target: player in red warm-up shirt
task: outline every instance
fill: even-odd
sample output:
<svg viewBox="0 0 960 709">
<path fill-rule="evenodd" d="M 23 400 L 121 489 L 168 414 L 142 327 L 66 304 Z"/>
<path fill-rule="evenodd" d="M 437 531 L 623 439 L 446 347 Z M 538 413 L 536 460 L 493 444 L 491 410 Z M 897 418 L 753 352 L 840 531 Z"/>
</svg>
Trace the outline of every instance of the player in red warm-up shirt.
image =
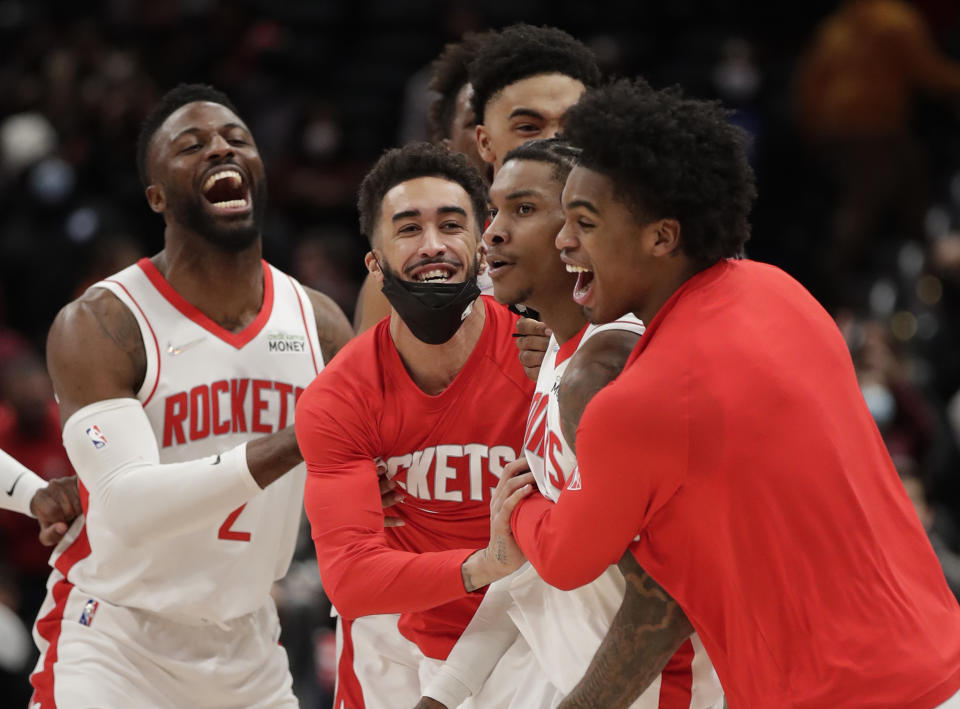
<svg viewBox="0 0 960 709">
<path fill-rule="evenodd" d="M 306 506 L 325 590 L 341 615 L 337 708 L 413 707 L 421 695 L 420 683 L 442 663 L 481 601 L 481 594 L 472 592 L 518 568 L 523 558 L 503 558 L 504 544 L 491 536 L 488 501 L 504 466 L 521 454 L 526 414 L 534 387 L 519 363 L 511 336 L 517 317 L 491 299 L 479 296 L 476 284 L 482 223 L 486 209 L 486 191 L 480 176 L 460 156 L 424 142 L 386 153 L 366 177 L 360 191 L 361 229 L 372 241 L 366 264 L 391 303 L 391 316 L 351 342 L 301 397 L 297 410 L 297 438 L 307 463 Z M 394 508 L 403 525 L 385 529 L 376 464 L 386 467 L 386 477 L 399 485 L 405 498 Z M 508 697 L 522 684 L 514 681 L 491 684 Z M 478 707 L 502 706 L 490 693 L 474 698 Z M 524 668 L 505 656 L 504 670 L 518 672 Z"/>
<path fill-rule="evenodd" d="M 536 496 L 520 503 L 511 519 L 516 540 L 544 579 L 563 588 L 573 588 L 596 577 L 628 547 L 650 578 L 644 592 L 672 597 L 701 638 L 719 674 L 731 709 L 762 707 L 923 709 L 960 706 L 960 611 L 862 398 L 847 349 L 833 321 L 803 287 L 777 268 L 737 258 L 749 233 L 747 218 L 755 190 L 742 138 L 718 107 L 627 81 L 587 94 L 567 117 L 565 135 L 583 153 L 562 194 L 567 221 L 556 242 L 565 260 L 582 272 L 573 293 L 592 321 L 605 322 L 631 311 L 649 325 L 621 376 L 586 407 L 576 436 L 580 477 L 569 484 L 556 506 Z M 630 620 L 626 602 L 617 620 L 590 672 L 561 707 L 620 706 L 603 700 L 605 688 L 652 675 L 642 638 L 656 618 Z M 522 491 L 493 512 L 500 517 Z M 496 498 L 511 488 L 508 474 Z"/>
</svg>

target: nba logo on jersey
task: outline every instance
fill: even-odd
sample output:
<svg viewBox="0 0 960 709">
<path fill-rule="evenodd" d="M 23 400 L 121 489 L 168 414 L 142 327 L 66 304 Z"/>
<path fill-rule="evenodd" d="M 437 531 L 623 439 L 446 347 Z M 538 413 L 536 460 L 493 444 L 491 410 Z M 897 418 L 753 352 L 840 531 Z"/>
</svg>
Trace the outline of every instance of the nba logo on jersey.
<svg viewBox="0 0 960 709">
<path fill-rule="evenodd" d="M 90 439 L 93 445 L 97 449 L 101 449 L 107 445 L 107 440 L 97 425 L 94 425 L 86 429 L 86 433 Z"/>
<path fill-rule="evenodd" d="M 86 603 L 80 617 L 79 622 L 80 624 L 88 627 L 92 624 L 94 616 L 98 607 L 98 601 L 90 598 Z"/>
</svg>

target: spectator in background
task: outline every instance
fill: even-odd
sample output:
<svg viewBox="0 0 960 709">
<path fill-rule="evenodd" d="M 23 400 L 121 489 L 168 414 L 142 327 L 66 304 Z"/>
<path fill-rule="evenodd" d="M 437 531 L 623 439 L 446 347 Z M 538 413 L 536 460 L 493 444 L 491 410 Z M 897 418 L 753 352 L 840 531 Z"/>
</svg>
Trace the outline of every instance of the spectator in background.
<svg viewBox="0 0 960 709">
<path fill-rule="evenodd" d="M 72 475 L 73 471 L 62 444 L 57 410 L 49 377 L 40 358 L 28 351 L 6 362 L 0 373 L 0 448 L 46 480 Z M 11 511 L 0 511 L 0 533 L 4 538 L 2 559 L 21 580 L 21 597 L 18 612 L 25 621 L 32 622 L 44 597 L 46 581 L 50 571 L 47 562 L 50 552 L 37 538 L 37 521 L 31 518 Z"/>
<path fill-rule="evenodd" d="M 828 227 L 830 242 L 824 266 L 826 276 L 835 277 L 857 265 L 888 211 L 894 209 L 901 223 L 901 233 L 910 238 L 920 239 L 925 198 L 925 168 L 910 126 L 911 107 L 917 90 L 955 99 L 960 96 L 960 65 L 939 52 L 920 13 L 902 0 L 847 0 L 824 21 L 798 63 L 794 101 L 799 127 L 823 164 L 836 192 L 836 205 Z"/>
</svg>

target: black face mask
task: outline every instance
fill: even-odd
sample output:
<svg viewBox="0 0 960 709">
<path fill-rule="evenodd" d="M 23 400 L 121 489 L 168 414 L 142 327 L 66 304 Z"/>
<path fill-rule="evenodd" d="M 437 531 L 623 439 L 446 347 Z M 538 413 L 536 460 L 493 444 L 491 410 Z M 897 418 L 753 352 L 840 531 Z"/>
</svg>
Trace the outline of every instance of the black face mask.
<svg viewBox="0 0 960 709">
<path fill-rule="evenodd" d="M 415 337 L 425 343 L 433 345 L 443 344 L 453 337 L 468 314 L 471 305 L 480 294 L 475 271 L 462 283 L 425 283 L 403 280 L 388 267 L 377 259 L 384 277 L 382 292 Z"/>
</svg>

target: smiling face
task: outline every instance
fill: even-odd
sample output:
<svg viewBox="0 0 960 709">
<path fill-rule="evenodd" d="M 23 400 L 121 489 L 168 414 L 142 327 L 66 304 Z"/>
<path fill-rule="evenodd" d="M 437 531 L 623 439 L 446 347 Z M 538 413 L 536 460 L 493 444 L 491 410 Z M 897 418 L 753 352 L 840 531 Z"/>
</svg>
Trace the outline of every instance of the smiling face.
<svg viewBox="0 0 960 709">
<path fill-rule="evenodd" d="M 562 198 L 566 221 L 555 242 L 568 271 L 578 274 L 572 297 L 583 309 L 588 319 L 596 323 L 609 322 L 629 312 L 642 312 L 652 285 L 657 279 L 658 260 L 668 254 L 660 243 L 658 232 L 664 220 L 641 224 L 625 204 L 615 198 L 613 181 L 603 174 L 580 166 L 573 169 L 566 183 Z"/>
<path fill-rule="evenodd" d="M 463 282 L 476 275 L 479 244 L 477 223 L 468 193 L 458 183 L 438 177 L 422 177 L 404 181 L 388 190 L 382 200 L 374 231 L 374 250 L 367 254 L 366 265 L 382 287 L 383 277 L 380 266 L 387 268 L 403 280 L 420 282 L 453 283 Z"/>
<path fill-rule="evenodd" d="M 554 137 L 560 132 L 567 109 L 578 101 L 585 90 L 584 84 L 578 80 L 560 73 L 551 73 L 526 78 L 510 84 L 491 98 L 485 106 L 483 124 L 477 126 L 477 142 L 480 154 L 484 161 L 493 165 L 495 173 L 500 169 L 504 156 L 511 150 L 529 140 Z"/>
<path fill-rule="evenodd" d="M 554 164 L 534 160 L 510 159 L 498 172 L 490 190 L 490 200 L 495 214 L 483 237 L 487 249 L 486 258 L 497 301 L 508 304 L 524 304 L 542 312 L 558 299 L 569 299 L 575 277 L 567 273 L 554 244 L 556 237 L 564 222 L 561 200 L 562 183 L 557 180 Z"/>
<path fill-rule="evenodd" d="M 158 129 L 151 140 L 147 160 L 147 173 L 151 184 L 145 192 L 152 210 L 164 214 L 169 226 L 177 225 L 200 235 L 217 248 L 234 252 L 248 247 L 257 240 L 266 200 L 266 187 L 263 164 L 249 130 L 235 114 L 223 105 L 211 102 L 191 102 L 174 111 Z"/>
</svg>

